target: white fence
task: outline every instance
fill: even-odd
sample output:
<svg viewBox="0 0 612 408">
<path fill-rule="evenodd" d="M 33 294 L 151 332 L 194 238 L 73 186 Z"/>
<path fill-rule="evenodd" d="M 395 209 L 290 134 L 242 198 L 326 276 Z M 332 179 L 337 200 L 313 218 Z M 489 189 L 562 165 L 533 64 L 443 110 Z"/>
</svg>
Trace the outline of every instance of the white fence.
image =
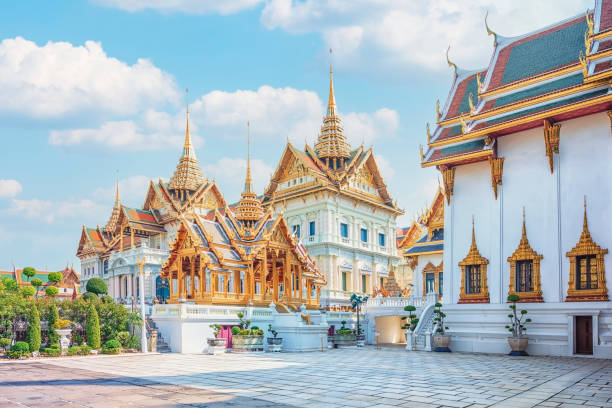
<svg viewBox="0 0 612 408">
<path fill-rule="evenodd" d="M 169 305 L 163 304 L 154 306 L 152 318 L 175 318 L 180 320 L 197 319 L 206 319 L 206 320 L 218 318 L 233 319 L 237 319 L 237 313 L 242 311 L 245 315 L 245 319 L 253 321 L 271 320 L 273 315 L 273 309 L 269 308 L 240 307 L 236 306 L 217 306 L 186 304 L 173 304 Z"/>
</svg>

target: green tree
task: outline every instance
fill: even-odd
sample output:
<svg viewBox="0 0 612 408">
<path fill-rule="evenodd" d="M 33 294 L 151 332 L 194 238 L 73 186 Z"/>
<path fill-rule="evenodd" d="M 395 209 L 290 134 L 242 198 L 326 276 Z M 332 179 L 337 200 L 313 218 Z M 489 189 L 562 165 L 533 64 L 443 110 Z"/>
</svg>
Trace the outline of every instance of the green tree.
<svg viewBox="0 0 612 408">
<path fill-rule="evenodd" d="M 60 272 L 52 272 L 48 274 L 48 280 L 51 284 L 56 285 L 63 280 L 63 274 Z"/>
<path fill-rule="evenodd" d="M 59 320 L 59 315 L 58 310 L 55 304 L 52 304 L 49 310 L 47 319 L 48 323 L 48 342 L 50 346 L 54 344 L 59 343 L 59 335 L 56 334 L 53 328 L 54 324 Z"/>
<path fill-rule="evenodd" d="M 101 344 L 100 334 L 100 330 L 98 314 L 94 303 L 90 303 L 89 310 L 87 315 L 86 330 L 86 334 L 87 344 L 94 349 L 99 349 Z"/>
<path fill-rule="evenodd" d="M 36 291 L 34 287 L 30 286 L 23 286 L 25 287 L 21 287 L 20 291 L 24 297 L 29 297 L 34 296 Z"/>
<path fill-rule="evenodd" d="M 50 297 L 54 297 L 58 295 L 59 294 L 59 290 L 57 287 L 53 286 L 48 286 L 45 290 L 46 295 Z"/>
<path fill-rule="evenodd" d="M 36 274 L 36 272 L 35 268 L 31 267 L 25 267 L 22 272 L 27 278 L 28 283 L 32 277 L 33 278 Z"/>
<path fill-rule="evenodd" d="M 94 278 L 89 279 L 89 280 L 86 285 L 86 290 L 93 293 L 97 295 L 105 294 L 108 292 L 108 288 L 106 283 L 103 279 L 94 277 Z"/>
<path fill-rule="evenodd" d="M 17 293 L 19 290 L 19 286 L 15 280 L 11 278 L 3 278 L 2 281 L 4 288 L 5 291 L 11 293 Z"/>
<path fill-rule="evenodd" d="M 28 325 L 26 334 L 30 352 L 35 352 L 39 351 L 41 342 L 40 316 L 37 307 L 32 307 L 28 321 Z"/>
<path fill-rule="evenodd" d="M 131 327 L 131 332 L 130 334 L 133 338 L 134 334 L 134 330 L 136 325 L 142 325 L 142 319 L 141 315 L 137 312 L 132 312 L 127 315 L 127 321 Z"/>
<path fill-rule="evenodd" d="M 34 287 L 36 291 L 35 294 L 37 296 L 40 289 L 43 285 L 43 284 L 42 280 L 38 278 L 34 278 L 31 282 L 32 287 Z"/>
</svg>

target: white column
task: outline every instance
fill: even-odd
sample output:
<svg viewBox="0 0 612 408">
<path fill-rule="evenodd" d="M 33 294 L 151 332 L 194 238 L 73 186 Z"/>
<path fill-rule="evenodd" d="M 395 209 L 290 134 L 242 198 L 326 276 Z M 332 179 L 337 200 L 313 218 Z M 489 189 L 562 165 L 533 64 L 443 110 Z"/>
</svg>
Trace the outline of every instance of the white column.
<svg viewBox="0 0 612 408">
<path fill-rule="evenodd" d="M 126 293 L 125 297 L 133 296 L 133 280 L 131 275 L 127 275 L 126 274 L 125 279 L 127 279 L 127 286 Z"/>
</svg>

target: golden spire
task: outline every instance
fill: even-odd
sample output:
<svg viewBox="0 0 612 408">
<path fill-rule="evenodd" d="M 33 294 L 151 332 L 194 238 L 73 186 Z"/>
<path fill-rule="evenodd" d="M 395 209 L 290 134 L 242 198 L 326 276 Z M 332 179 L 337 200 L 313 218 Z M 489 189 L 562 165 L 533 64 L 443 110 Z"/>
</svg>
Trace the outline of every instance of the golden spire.
<svg viewBox="0 0 612 408">
<path fill-rule="evenodd" d="M 119 181 L 117 178 L 116 185 L 116 194 L 115 205 L 119 204 L 120 200 L 119 189 Z"/>
<path fill-rule="evenodd" d="M 587 211 L 586 194 L 584 197 L 584 206 L 583 225 L 583 229 L 582 234 L 585 238 L 590 236 L 590 232 L 588 228 Z"/>
<path fill-rule="evenodd" d="M 315 144 L 314 149 L 319 158 L 325 162 L 327 166 L 335 170 L 339 169 L 350 156 L 351 149 L 344 136 L 340 118 L 337 114 L 337 108 L 335 100 L 333 84 L 333 70 L 330 63 L 330 83 L 327 113 L 323 120 L 323 124 L 321 127 L 321 131 Z M 330 56 L 332 51 L 330 48 Z"/>
<path fill-rule="evenodd" d="M 475 234 L 474 221 L 474 216 L 472 216 L 472 237 L 471 248 L 469 249 L 476 248 Z"/>
<path fill-rule="evenodd" d="M 104 229 L 109 232 L 113 232 L 115 230 L 117 223 L 119 219 L 121 208 L 119 190 L 119 179 L 117 176 L 116 185 L 116 193 L 115 202 L 112 211 L 111 215 Z"/>
<path fill-rule="evenodd" d="M 247 163 L 246 176 L 244 190 L 241 195 L 241 198 L 236 208 L 236 218 L 241 221 L 246 228 L 251 228 L 262 218 L 264 213 L 261 202 L 257 196 L 253 191 L 250 164 L 250 123 L 247 121 Z"/>
<path fill-rule="evenodd" d="M 204 178 L 197 159 L 195 153 L 192 143 L 189 128 L 189 108 L 187 103 L 186 114 L 186 131 L 183 152 L 175 171 L 169 183 L 168 189 L 182 191 L 195 191 L 200 185 L 204 183 Z"/>
</svg>

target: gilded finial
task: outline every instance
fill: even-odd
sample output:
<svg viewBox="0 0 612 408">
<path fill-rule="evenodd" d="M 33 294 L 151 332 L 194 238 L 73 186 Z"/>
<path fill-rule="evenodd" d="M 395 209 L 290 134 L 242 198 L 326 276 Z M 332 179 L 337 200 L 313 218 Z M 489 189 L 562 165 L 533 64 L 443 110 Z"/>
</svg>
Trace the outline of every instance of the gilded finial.
<svg viewBox="0 0 612 408">
<path fill-rule="evenodd" d="M 488 35 L 493 35 L 494 37 L 494 46 L 497 46 L 498 44 L 497 34 L 493 31 L 492 31 L 488 25 L 488 20 L 487 22 L 488 16 L 488 9 L 485 16 L 485 25 L 487 32 Z"/>
<path fill-rule="evenodd" d="M 594 31 L 594 26 L 593 15 L 587 9 L 586 14 L 586 21 L 588 28 L 588 33 L 589 35 L 593 35 Z"/>
<path fill-rule="evenodd" d="M 526 239 L 526 227 L 525 212 L 525 208 L 523 205 L 523 216 L 522 233 L 522 238 Z"/>
<path fill-rule="evenodd" d="M 454 63 L 450 61 L 449 56 L 450 45 L 449 45 L 446 52 L 446 57 L 448 66 L 453 68 L 455 76 L 457 76 L 457 65 Z"/>
<path fill-rule="evenodd" d="M 428 144 L 430 143 L 431 135 L 430 131 L 430 127 L 429 123 L 426 123 L 427 142 Z"/>
<path fill-rule="evenodd" d="M 247 121 L 247 171 L 245 183 L 245 191 L 250 192 L 251 190 L 251 186 L 252 182 L 251 178 L 250 159 L 250 123 L 251 122 Z"/>
<path fill-rule="evenodd" d="M 472 98 L 473 96 L 473 94 L 471 93 L 469 93 L 468 98 L 468 103 L 470 108 L 470 112 L 471 114 L 473 113 L 475 109 Z"/>
<path fill-rule="evenodd" d="M 587 207 L 586 194 L 584 197 L 584 206 L 583 225 L 583 233 L 588 234 L 589 234 L 588 226 L 587 213 Z"/>
<path fill-rule="evenodd" d="M 436 122 L 439 123 L 440 121 L 441 114 L 440 107 L 440 103 L 439 98 L 436 102 Z"/>
<path fill-rule="evenodd" d="M 116 195 L 115 204 L 119 204 L 120 200 L 119 189 L 119 171 L 117 168 L 116 172 L 117 176 L 116 177 Z"/>
<path fill-rule="evenodd" d="M 475 247 L 476 247 L 475 234 L 475 230 L 474 215 L 472 215 L 472 246 Z"/>
<path fill-rule="evenodd" d="M 480 95 L 482 87 L 481 76 L 481 75 L 479 72 L 476 76 L 477 84 L 477 91 L 479 95 Z"/>
<path fill-rule="evenodd" d="M 585 52 L 586 56 L 589 56 L 591 52 L 591 43 L 589 33 L 589 31 L 587 30 L 584 35 L 585 48 Z"/>
</svg>

